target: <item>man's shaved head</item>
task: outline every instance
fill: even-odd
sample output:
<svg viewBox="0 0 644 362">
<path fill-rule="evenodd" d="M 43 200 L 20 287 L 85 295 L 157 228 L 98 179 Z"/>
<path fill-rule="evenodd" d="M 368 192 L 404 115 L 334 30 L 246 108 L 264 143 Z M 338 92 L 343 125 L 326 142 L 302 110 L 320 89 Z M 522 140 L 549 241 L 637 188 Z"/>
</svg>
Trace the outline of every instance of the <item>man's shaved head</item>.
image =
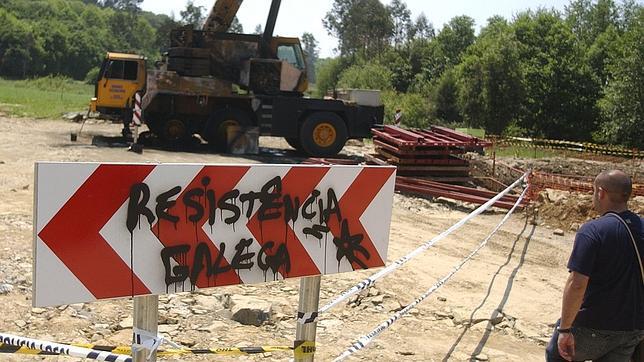
<svg viewBox="0 0 644 362">
<path fill-rule="evenodd" d="M 611 201 L 615 203 L 626 203 L 630 198 L 632 190 L 632 182 L 630 176 L 619 170 L 602 171 L 595 179 L 595 185 L 602 188 L 606 192 L 607 192 Z"/>
</svg>

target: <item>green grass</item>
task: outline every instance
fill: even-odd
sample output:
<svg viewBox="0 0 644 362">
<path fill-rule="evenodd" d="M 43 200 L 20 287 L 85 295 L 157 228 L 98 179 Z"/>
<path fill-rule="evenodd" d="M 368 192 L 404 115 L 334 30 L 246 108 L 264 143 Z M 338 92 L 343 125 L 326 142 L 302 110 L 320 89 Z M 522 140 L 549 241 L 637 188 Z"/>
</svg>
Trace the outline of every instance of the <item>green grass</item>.
<svg viewBox="0 0 644 362">
<path fill-rule="evenodd" d="M 527 146 L 508 146 L 506 147 L 496 147 L 496 155 L 499 157 L 506 157 L 529 158 L 550 158 L 558 156 L 563 156 L 566 152 L 562 150 L 552 150 L 540 148 L 535 148 Z M 490 155 L 492 154 L 492 148 L 486 149 L 486 153 Z"/>
<path fill-rule="evenodd" d="M 0 111 L 9 115 L 19 117 L 48 118 L 59 118 L 66 112 L 86 111 L 90 100 L 93 95 L 94 87 L 85 83 L 58 76 L 50 76 L 41 78 L 24 80 L 10 80 L 0 79 Z"/>
</svg>

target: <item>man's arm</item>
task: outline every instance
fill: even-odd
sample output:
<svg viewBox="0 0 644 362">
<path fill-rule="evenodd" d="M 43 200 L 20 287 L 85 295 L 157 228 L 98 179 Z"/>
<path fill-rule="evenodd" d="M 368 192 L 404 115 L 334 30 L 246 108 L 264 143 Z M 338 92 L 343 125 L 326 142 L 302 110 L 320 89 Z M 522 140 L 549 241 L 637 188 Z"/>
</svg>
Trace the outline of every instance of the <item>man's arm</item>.
<svg viewBox="0 0 644 362">
<path fill-rule="evenodd" d="M 565 286 L 562 303 L 562 310 L 560 326 L 561 329 L 570 328 L 581 306 L 588 282 L 589 277 L 575 271 L 571 271 Z"/>
<path fill-rule="evenodd" d="M 563 295 L 561 319 L 559 329 L 566 329 L 571 328 L 577 314 L 581 306 L 588 282 L 589 277 L 575 271 L 571 271 L 565 286 Z M 558 340 L 559 354 L 565 359 L 571 361 L 575 352 L 574 338 L 571 333 L 560 333 Z"/>
</svg>

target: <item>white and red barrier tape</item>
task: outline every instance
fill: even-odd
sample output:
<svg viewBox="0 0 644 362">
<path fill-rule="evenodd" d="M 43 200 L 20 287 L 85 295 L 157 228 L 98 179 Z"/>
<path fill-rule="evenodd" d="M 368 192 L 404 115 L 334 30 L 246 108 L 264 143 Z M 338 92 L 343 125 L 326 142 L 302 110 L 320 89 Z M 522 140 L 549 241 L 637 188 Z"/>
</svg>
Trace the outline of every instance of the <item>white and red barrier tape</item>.
<svg viewBox="0 0 644 362">
<path fill-rule="evenodd" d="M 525 179 L 530 172 L 527 172 L 500 193 L 485 203 L 461 220 L 440 234 L 408 254 L 395 261 L 387 267 L 365 279 L 343 293 L 322 307 L 318 312 L 306 313 L 298 313 L 297 322 L 301 324 L 314 323 L 320 314 L 326 312 L 335 306 L 353 295 L 374 285 L 377 280 L 400 268 L 410 260 L 427 250 L 439 241 L 443 239 L 461 227 L 470 220 L 491 207 L 497 201 L 508 193 Z"/>
<path fill-rule="evenodd" d="M 449 272 L 424 293 L 404 308 L 396 313 L 391 317 L 377 326 L 377 327 L 367 334 L 361 337 L 352 345 L 338 357 L 334 361 L 342 361 L 354 353 L 364 348 L 374 339 L 393 324 L 397 320 L 406 314 L 435 291 L 443 285 L 484 247 L 490 239 L 500 228 L 506 222 L 523 199 L 528 188 L 525 188 L 521 195 L 514 205 L 488 236 L 466 257 Z"/>
</svg>

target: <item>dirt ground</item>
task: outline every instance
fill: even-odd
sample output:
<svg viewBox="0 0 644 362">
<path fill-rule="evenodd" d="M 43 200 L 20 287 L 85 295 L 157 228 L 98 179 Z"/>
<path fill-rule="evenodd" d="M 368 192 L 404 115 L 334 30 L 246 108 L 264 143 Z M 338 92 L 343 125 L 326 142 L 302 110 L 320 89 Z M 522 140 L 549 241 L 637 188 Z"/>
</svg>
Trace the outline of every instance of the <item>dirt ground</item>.
<svg viewBox="0 0 644 362">
<path fill-rule="evenodd" d="M 574 235 L 570 228 L 563 229 L 563 235 L 555 235 L 554 230 L 563 226 L 552 222 L 562 217 L 549 217 L 532 210 L 515 214 L 482 251 L 447 283 L 349 360 L 414 361 L 543 361 L 543 349 L 559 312 L 562 287 L 567 274 L 565 266 Z M 105 123 L 86 124 L 78 142 L 70 142 L 70 133 L 78 131 L 79 124 L 61 121 L 0 118 L 0 191 L 3 196 L 0 205 L 0 284 L 10 285 L 11 292 L 0 294 L 0 332 L 59 342 L 92 343 L 106 345 L 127 345 L 131 341 L 132 300 L 105 301 L 52 308 L 32 308 L 32 238 L 33 170 L 35 161 L 162 162 L 217 163 L 297 162 L 302 160 L 281 139 L 263 138 L 260 145 L 274 150 L 256 157 L 235 157 L 197 152 L 173 152 L 148 148 L 140 155 L 101 143 L 92 146 L 93 135 L 119 135 L 119 126 Z M 291 279 L 257 285 L 224 287 L 160 297 L 160 331 L 172 341 L 196 348 L 293 344 L 295 333 L 299 280 Z M 500 221 L 505 211 L 493 210 L 478 217 L 396 272 L 378 282 L 369 292 L 322 315 L 317 330 L 317 360 L 328 361 L 339 355 L 355 341 L 426 291 L 468 254 Z M 433 201 L 395 194 L 388 262 L 394 261 L 440 233 L 472 211 L 472 205 L 439 200 Z M 228 296 L 251 296 L 272 304 L 272 319 L 259 327 L 247 326 L 231 320 L 225 301 Z M 322 277 L 321 305 L 376 271 L 362 271 Z M 290 354 L 269 353 L 244 357 L 202 356 L 167 358 L 162 360 L 232 360 L 277 361 L 288 360 Z M 33 360 L 66 361 L 74 358 L 0 355 L 1 361 L 28 361 Z M 363 152 L 359 142 L 342 152 L 352 154 Z M 561 195 L 559 200 L 576 199 L 575 195 Z M 536 208 L 542 210 L 549 201 L 545 200 Z"/>
</svg>

